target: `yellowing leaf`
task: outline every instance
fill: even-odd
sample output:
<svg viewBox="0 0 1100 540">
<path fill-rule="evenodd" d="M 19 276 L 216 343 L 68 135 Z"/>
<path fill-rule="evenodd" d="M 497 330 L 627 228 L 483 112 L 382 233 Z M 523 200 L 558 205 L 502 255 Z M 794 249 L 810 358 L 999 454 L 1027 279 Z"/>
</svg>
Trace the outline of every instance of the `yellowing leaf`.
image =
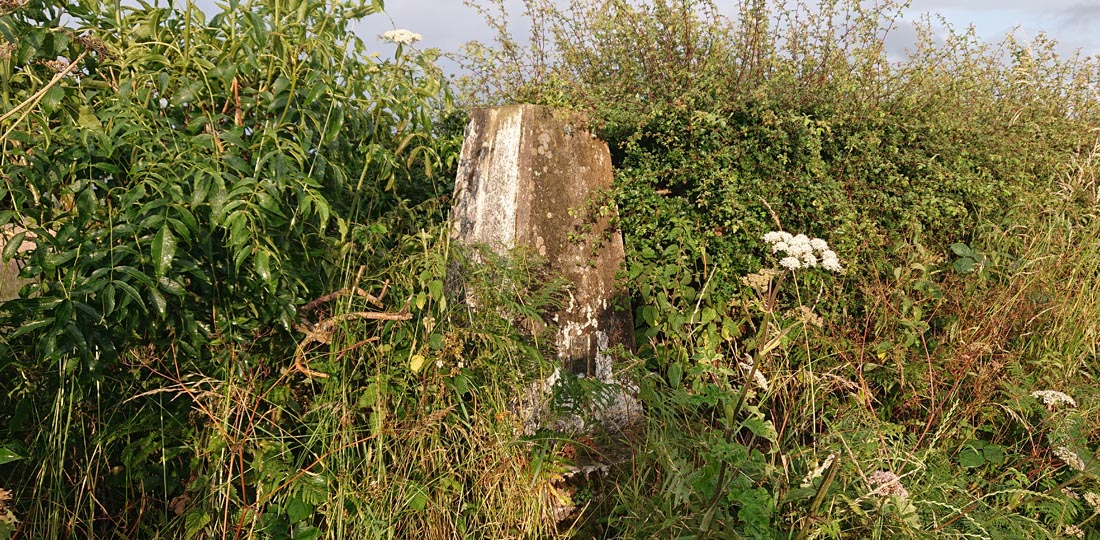
<svg viewBox="0 0 1100 540">
<path fill-rule="evenodd" d="M 423 366 L 425 359 L 423 355 L 418 354 L 411 356 L 409 365 L 410 369 L 414 372 L 418 372 Z"/>
<path fill-rule="evenodd" d="M 78 124 L 82 127 L 91 131 L 102 131 L 102 125 L 95 113 L 90 107 L 83 106 L 79 108 L 78 117 Z"/>
</svg>

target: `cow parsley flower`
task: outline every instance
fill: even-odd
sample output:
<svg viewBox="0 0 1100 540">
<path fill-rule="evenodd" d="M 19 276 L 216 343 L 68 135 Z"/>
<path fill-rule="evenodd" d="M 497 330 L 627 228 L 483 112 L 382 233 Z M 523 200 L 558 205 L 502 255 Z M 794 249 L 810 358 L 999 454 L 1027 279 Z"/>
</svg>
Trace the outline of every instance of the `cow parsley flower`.
<svg viewBox="0 0 1100 540">
<path fill-rule="evenodd" d="M 752 373 L 756 385 L 761 389 L 766 392 L 770 391 L 769 383 L 766 376 L 758 369 L 753 370 L 753 363 L 750 358 L 748 362 L 738 362 L 738 366 L 747 373 Z"/>
<path fill-rule="evenodd" d="M 379 36 L 381 40 L 401 45 L 410 45 L 423 39 L 423 35 L 412 32 L 406 29 L 395 29 L 384 33 Z"/>
</svg>

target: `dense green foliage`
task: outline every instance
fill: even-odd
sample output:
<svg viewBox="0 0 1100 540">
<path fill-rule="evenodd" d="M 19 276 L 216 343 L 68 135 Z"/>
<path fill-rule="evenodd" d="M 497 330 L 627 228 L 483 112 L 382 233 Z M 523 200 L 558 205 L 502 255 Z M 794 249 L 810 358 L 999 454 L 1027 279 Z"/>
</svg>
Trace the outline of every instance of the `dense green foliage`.
<svg viewBox="0 0 1100 540">
<path fill-rule="evenodd" d="M 1095 60 L 1059 58 L 1044 38 L 1024 45 L 1009 38 L 999 48 L 983 45 L 973 33 L 952 33 L 941 43 L 933 20 L 917 24 L 917 44 L 906 58 L 891 62 L 884 49 L 885 32 L 897 25 L 898 3 L 839 2 L 789 9 L 764 2 L 743 2 L 737 19 L 723 17 L 716 2 L 663 0 L 642 3 L 526 1 L 534 39 L 522 46 L 495 16 L 499 44 L 468 47 L 467 100 L 535 102 L 586 109 L 613 150 L 628 262 L 623 276 L 634 295 L 643 396 L 650 413 L 643 457 L 621 476 L 592 525 L 606 535 L 632 538 L 741 535 L 752 537 L 918 537 L 947 535 L 1010 538 L 1097 534 L 1092 508 L 1073 494 L 1097 489 L 1095 388 L 1096 286 L 1090 236 L 1095 233 Z M 761 237 L 783 229 L 824 238 L 845 262 L 841 277 L 815 269 L 785 270 Z M 1076 397 L 1079 409 L 1039 408 L 1031 391 L 1055 388 Z M 899 475 L 909 492 L 903 497 L 877 495 L 874 471 Z M 1064 463 L 1077 454 L 1088 464 L 1081 472 Z M 751 382 L 757 373 L 766 376 L 767 386 Z"/>
<path fill-rule="evenodd" d="M 630 436 L 634 459 L 603 474 L 570 476 L 569 461 L 610 441 L 545 430 L 526 436 L 515 406 L 552 367 L 548 318 L 567 287 L 521 250 L 506 257 L 453 249 L 444 223 L 463 121 L 430 52 L 404 42 L 369 45 L 347 32 L 356 19 L 378 12 L 382 2 L 233 1 L 209 19 L 189 3 L 177 8 L 0 0 L 0 250 L 21 267 L 20 296 L 0 305 L 0 538 L 47 538 L 769 538 L 1100 537 L 1097 363 L 1100 321 L 1095 61 L 1059 58 L 1046 40 L 989 47 L 967 32 L 937 42 L 935 21 L 921 21 L 910 56 L 888 59 L 883 36 L 899 23 L 900 5 L 835 2 L 794 10 L 760 1 L 743 2 L 732 20 L 702 0 L 526 2 L 532 40 L 514 40 L 497 5 L 481 6 L 499 43 L 469 46 L 460 59 L 470 71 L 456 88 L 464 103 L 532 102 L 583 109 L 612 148 L 617 186 L 574 214 L 618 208 L 628 257 L 621 278 L 633 293 L 638 352 L 617 351 L 647 410 L 646 424 Z M 844 270 L 784 267 L 764 235 L 777 229 L 819 237 L 839 256 Z M 557 407 L 599 398 L 600 385 L 566 376 Z M 458 267 L 482 310 L 449 300 L 444 284 Z"/>
</svg>

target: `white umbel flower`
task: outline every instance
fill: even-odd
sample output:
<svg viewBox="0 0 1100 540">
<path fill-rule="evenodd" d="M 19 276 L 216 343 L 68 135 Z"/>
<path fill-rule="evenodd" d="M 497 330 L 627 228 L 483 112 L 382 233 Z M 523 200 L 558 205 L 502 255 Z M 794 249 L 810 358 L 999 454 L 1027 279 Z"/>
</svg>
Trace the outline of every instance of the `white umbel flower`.
<svg viewBox="0 0 1100 540">
<path fill-rule="evenodd" d="M 770 231 L 763 236 L 764 241 L 771 246 L 773 252 L 780 257 L 780 266 L 792 270 L 803 268 L 811 268 L 819 266 L 831 272 L 841 272 L 843 269 L 836 253 L 829 249 L 828 243 L 824 240 L 819 238 L 811 238 L 804 234 L 792 235 L 784 231 Z"/>
<path fill-rule="evenodd" d="M 1084 496 L 1085 500 L 1093 510 L 1094 513 L 1100 513 L 1100 495 L 1093 492 L 1086 492 Z"/>
<path fill-rule="evenodd" d="M 1063 405 L 1066 405 L 1073 408 L 1077 407 L 1075 400 L 1068 395 L 1062 392 L 1054 390 L 1038 390 L 1031 393 L 1031 397 L 1041 400 L 1048 408 L 1053 409 Z"/>
<path fill-rule="evenodd" d="M 395 29 L 384 33 L 379 36 L 381 40 L 401 45 L 410 45 L 423 39 L 423 35 L 412 32 L 406 29 Z"/>
<path fill-rule="evenodd" d="M 801 264 L 800 260 L 796 257 L 792 256 L 788 256 L 781 259 L 779 264 L 784 267 L 792 270 L 796 270 L 800 268 Z"/>
<path fill-rule="evenodd" d="M 1067 447 L 1061 446 L 1054 449 L 1053 453 L 1070 468 L 1080 472 L 1085 470 L 1085 464 L 1076 452 Z"/>
</svg>

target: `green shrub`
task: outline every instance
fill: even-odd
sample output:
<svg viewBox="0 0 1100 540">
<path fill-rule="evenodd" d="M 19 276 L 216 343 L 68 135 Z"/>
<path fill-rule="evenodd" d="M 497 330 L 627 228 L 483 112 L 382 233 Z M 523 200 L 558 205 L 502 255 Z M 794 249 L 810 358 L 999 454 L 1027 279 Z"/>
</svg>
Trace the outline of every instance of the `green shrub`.
<svg viewBox="0 0 1100 540">
<path fill-rule="evenodd" d="M 627 258 L 622 277 L 634 294 L 643 397 L 651 414 L 636 466 L 620 475 L 606 502 L 602 526 L 620 536 L 718 535 L 722 529 L 751 537 L 1013 537 L 1095 533 L 1087 509 L 1060 488 L 1096 489 L 1091 469 L 1072 471 L 1052 453 L 1059 445 L 1037 437 L 1028 391 L 1049 388 L 1089 397 L 1095 325 L 1068 314 L 1071 308 L 1091 315 L 1094 281 L 1091 232 L 1095 181 L 1095 60 L 1059 57 L 1045 37 L 1024 45 L 1009 35 L 1000 46 L 985 45 L 973 31 L 938 33 L 939 20 L 918 20 L 916 46 L 900 61 L 886 56 L 885 32 L 901 24 L 901 3 L 826 2 L 804 9 L 766 2 L 740 2 L 729 19 L 710 1 L 593 2 L 525 1 L 532 29 L 527 46 L 511 36 L 502 15 L 489 19 L 498 31 L 498 46 L 471 45 L 464 58 L 474 69 L 461 88 L 464 101 L 541 103 L 586 109 L 611 147 Z M 779 312 L 764 310 L 741 279 L 774 264 L 763 236 L 773 230 L 801 231 L 827 240 L 846 263 L 840 277 L 807 275 L 769 294 Z M 760 413 L 731 418 L 727 404 L 752 383 L 735 366 L 762 346 L 758 337 L 795 323 L 793 308 L 810 309 L 823 323 L 785 337 L 766 368 L 771 390 L 754 402 Z M 908 497 L 881 497 L 874 493 L 889 472 L 908 490 Z M 740 469 L 741 487 L 716 496 L 718 471 Z M 1096 424 L 1083 422 L 1073 451 L 1091 456 Z M 731 426 L 756 418 L 776 426 L 774 438 Z M 1094 405 L 1083 397 L 1079 414 L 1092 418 Z"/>
<path fill-rule="evenodd" d="M 417 230 L 431 212 L 412 210 L 447 187 L 436 180 L 454 151 L 454 139 L 436 130 L 435 121 L 449 111 L 450 97 L 431 53 L 413 52 L 403 45 L 381 44 L 386 56 L 377 56 L 348 29 L 356 19 L 380 10 L 381 2 L 233 1 L 209 19 L 191 2 L 178 9 L 89 1 L 6 3 L 0 16 L 2 88 L 0 106 L 0 227 L 19 225 L 34 233 L 35 249 L 19 256 L 25 280 L 19 298 L 0 304 L 0 373 L 3 389 L 0 482 L 15 490 L 24 531 L 35 537 L 93 536 L 119 530 L 148 534 L 171 519 L 170 498 L 194 494 L 196 477 L 204 478 L 196 444 L 211 440 L 207 423 L 287 406 L 287 390 L 268 379 L 290 368 L 300 322 L 299 307 L 347 281 L 344 264 L 363 254 L 374 265 L 401 235 Z M 267 397 L 214 407 L 202 396 L 219 395 L 231 402 L 237 390 Z M 5 264 L 25 237 L 17 234 L 2 249 Z"/>
</svg>

